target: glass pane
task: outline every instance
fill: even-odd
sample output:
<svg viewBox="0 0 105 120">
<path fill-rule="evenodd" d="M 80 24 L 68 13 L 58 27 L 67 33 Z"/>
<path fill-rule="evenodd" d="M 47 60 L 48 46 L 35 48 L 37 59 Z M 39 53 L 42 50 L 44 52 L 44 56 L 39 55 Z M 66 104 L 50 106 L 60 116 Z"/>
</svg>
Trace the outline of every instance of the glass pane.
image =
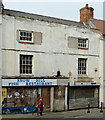
<svg viewBox="0 0 105 120">
<path fill-rule="evenodd" d="M 24 32 L 24 36 L 26 36 L 26 32 Z"/>
<path fill-rule="evenodd" d="M 26 70 L 28 70 L 29 66 L 27 64 L 26 66 Z"/>
<path fill-rule="evenodd" d="M 26 71 L 26 74 L 28 74 L 28 68 Z"/>
<path fill-rule="evenodd" d="M 27 59 L 26 64 L 29 64 L 29 61 Z"/>
<path fill-rule="evenodd" d="M 28 61 L 30 62 L 28 63 L 32 65 L 32 61 Z"/>
<path fill-rule="evenodd" d="M 31 39 L 32 35 L 30 32 L 30 37 Z"/>
<path fill-rule="evenodd" d="M 23 70 L 23 74 L 25 74 L 25 70 Z"/>
<path fill-rule="evenodd" d="M 30 61 L 32 61 L 32 56 L 30 56 Z"/>
<path fill-rule="evenodd" d="M 23 70 L 25 70 L 25 65 L 23 65 Z"/>
<path fill-rule="evenodd" d="M 29 73 L 32 74 L 32 70 L 30 69 Z"/>
<path fill-rule="evenodd" d="M 22 40 L 22 37 L 20 37 L 20 40 Z"/>
<path fill-rule="evenodd" d="M 28 56 L 25 56 L 26 60 L 28 60 Z"/>
<path fill-rule="evenodd" d="M 25 64 L 25 60 L 24 59 L 23 64 Z"/>
</svg>

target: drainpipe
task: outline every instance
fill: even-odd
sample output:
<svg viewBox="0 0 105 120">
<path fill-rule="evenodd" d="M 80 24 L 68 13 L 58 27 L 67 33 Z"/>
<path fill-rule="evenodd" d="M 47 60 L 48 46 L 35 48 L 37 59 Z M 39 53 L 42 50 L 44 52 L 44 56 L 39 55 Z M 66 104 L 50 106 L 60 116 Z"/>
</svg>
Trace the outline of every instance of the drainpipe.
<svg viewBox="0 0 105 120">
<path fill-rule="evenodd" d="M 54 110 L 54 87 L 51 87 L 50 93 L 51 97 L 50 95 L 50 102 L 51 100 L 50 104 L 52 105 L 50 105 L 51 107 L 50 111 L 51 110 L 52 113 Z"/>
<path fill-rule="evenodd" d="M 69 110 L 69 89 L 70 83 L 68 81 L 68 91 L 67 96 L 67 100 L 68 112 Z"/>
</svg>

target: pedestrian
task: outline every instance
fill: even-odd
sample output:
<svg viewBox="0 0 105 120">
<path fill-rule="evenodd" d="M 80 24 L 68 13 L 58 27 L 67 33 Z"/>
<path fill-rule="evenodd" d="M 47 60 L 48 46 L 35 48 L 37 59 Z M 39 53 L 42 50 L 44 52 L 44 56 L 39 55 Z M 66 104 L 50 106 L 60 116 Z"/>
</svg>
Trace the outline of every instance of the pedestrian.
<svg viewBox="0 0 105 120">
<path fill-rule="evenodd" d="M 43 109 L 44 105 L 42 97 L 41 96 L 38 102 L 37 106 L 40 110 L 40 115 L 42 116 Z"/>
<path fill-rule="evenodd" d="M 37 98 L 35 105 L 35 108 L 32 113 L 32 116 L 37 110 L 38 112 L 38 105 L 37 107 L 38 102 L 40 99 L 40 93 L 39 95 L 38 93 Z"/>
</svg>

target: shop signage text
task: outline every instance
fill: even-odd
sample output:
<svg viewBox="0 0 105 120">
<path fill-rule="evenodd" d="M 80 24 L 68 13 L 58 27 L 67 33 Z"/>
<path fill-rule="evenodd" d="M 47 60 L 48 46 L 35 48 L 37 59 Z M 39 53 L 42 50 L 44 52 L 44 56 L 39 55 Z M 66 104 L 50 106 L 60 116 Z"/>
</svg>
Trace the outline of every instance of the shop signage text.
<svg viewBox="0 0 105 120">
<path fill-rule="evenodd" d="M 48 86 L 57 85 L 57 79 L 2 79 L 2 86 Z"/>
</svg>

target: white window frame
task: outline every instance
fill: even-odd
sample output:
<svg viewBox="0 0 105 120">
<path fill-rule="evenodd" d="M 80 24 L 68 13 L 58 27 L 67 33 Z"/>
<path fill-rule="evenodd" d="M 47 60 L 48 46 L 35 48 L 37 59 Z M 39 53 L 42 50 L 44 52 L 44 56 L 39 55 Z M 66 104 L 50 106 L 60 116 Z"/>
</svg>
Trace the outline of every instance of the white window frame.
<svg viewBox="0 0 105 120">
<path fill-rule="evenodd" d="M 22 42 L 33 43 L 34 42 L 33 37 L 33 32 L 31 31 L 19 30 L 19 41 Z M 27 34 L 26 36 L 21 36 L 21 32 L 26 33 L 26 34 L 31 33 L 31 41 L 27 40 L 21 40 L 20 37 L 27 38 L 28 38 Z"/>
<path fill-rule="evenodd" d="M 88 39 L 80 38 L 78 38 L 78 48 L 81 48 L 88 49 Z"/>
<path fill-rule="evenodd" d="M 87 75 L 87 58 L 78 58 L 78 75 Z M 80 61 L 81 59 L 81 63 Z"/>
<path fill-rule="evenodd" d="M 33 55 L 20 54 L 20 58 L 19 61 L 20 59 L 19 68 L 20 72 L 19 70 L 20 74 L 21 75 L 32 75 L 33 73 L 33 60 Z M 26 63 L 27 59 L 23 65 L 23 60 L 21 65 L 21 56 L 31 56 L 32 58 L 31 60 L 32 62 L 31 61 L 31 73 L 26 73 L 26 69 L 25 68 L 25 73 L 23 73 L 23 69 L 21 73 L 21 66 L 24 65 L 25 67 L 30 65 L 30 64 L 28 64 Z M 28 60 L 28 62 L 29 62 L 29 61 Z M 28 69 L 28 71 L 29 71 L 29 70 Z"/>
</svg>

